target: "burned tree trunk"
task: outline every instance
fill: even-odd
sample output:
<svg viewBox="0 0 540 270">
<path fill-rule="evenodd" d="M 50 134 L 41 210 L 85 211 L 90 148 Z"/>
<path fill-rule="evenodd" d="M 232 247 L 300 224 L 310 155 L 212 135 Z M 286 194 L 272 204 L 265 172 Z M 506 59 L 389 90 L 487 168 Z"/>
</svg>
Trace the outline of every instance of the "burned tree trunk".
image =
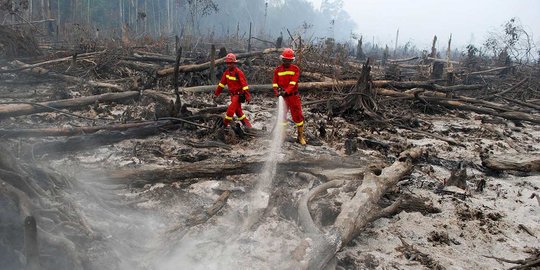
<svg viewBox="0 0 540 270">
<path fill-rule="evenodd" d="M 300 223 L 303 228 L 309 228 L 306 232 L 307 236 L 311 241 L 306 241 L 298 247 L 304 249 L 305 256 L 298 258 L 302 269 L 324 269 L 340 249 L 348 244 L 367 224 L 380 216 L 377 203 L 388 189 L 395 185 L 401 178 L 412 170 L 413 165 L 412 161 L 421 156 L 423 151 L 417 147 L 404 152 L 400 156 L 392 165 L 382 170 L 379 176 L 371 172 L 365 173 L 362 183 L 357 189 L 353 198 L 341 206 L 341 211 L 337 217 L 331 230 L 324 234 L 320 234 L 310 215 L 301 215 Z M 335 187 L 340 183 L 333 185 L 329 184 L 325 188 L 317 189 L 319 193 L 324 191 L 328 188 Z M 312 197 L 316 195 L 311 192 L 307 196 Z M 304 199 L 303 202 L 307 204 L 310 201 Z M 309 209 L 306 205 L 300 207 Z"/>
<path fill-rule="evenodd" d="M 98 95 L 70 99 L 51 101 L 38 103 L 26 102 L 12 102 L 0 104 L 0 119 L 10 117 L 33 114 L 37 113 L 54 111 L 55 109 L 76 108 L 80 108 L 84 106 L 93 104 L 97 102 L 113 102 L 124 101 L 138 98 L 140 94 L 138 91 L 128 91 L 130 92 L 114 93 L 109 93 Z"/>
<path fill-rule="evenodd" d="M 504 153 L 506 154 L 494 155 L 487 156 L 482 157 L 482 165 L 496 171 L 506 171 L 508 170 L 526 172 L 540 172 L 540 153 L 516 154 L 512 154 Z"/>
<path fill-rule="evenodd" d="M 92 149 L 100 146 L 112 144 L 128 139 L 137 138 L 142 138 L 154 135 L 162 132 L 162 128 L 166 127 L 167 125 L 171 125 L 172 121 L 164 121 L 158 122 L 152 125 L 148 125 L 140 128 L 135 128 L 125 131 L 115 131 L 79 136 L 71 137 L 66 140 L 63 140 L 39 143 L 29 146 L 29 148 L 23 151 L 23 155 L 27 157 L 32 157 L 44 155 L 51 155 L 53 156 L 62 153 Z"/>
<path fill-rule="evenodd" d="M 361 73 L 356 83 L 355 87 L 343 101 L 339 107 L 338 112 L 340 115 L 347 114 L 356 114 L 357 112 L 361 112 L 373 118 L 378 118 L 375 113 L 377 110 L 377 104 L 375 100 L 376 92 L 373 88 L 373 83 L 371 80 L 370 73 L 371 69 L 369 57 L 365 64 L 363 65 Z"/>
<path fill-rule="evenodd" d="M 29 65 L 19 61 L 15 61 L 15 68 L 22 69 L 26 73 L 42 76 L 42 75 L 46 75 L 50 77 L 64 81 L 76 83 L 81 83 L 89 85 L 95 87 L 100 87 L 113 89 L 117 91 L 124 91 L 123 87 L 115 84 L 100 82 L 92 80 L 87 80 L 80 78 L 76 77 L 53 72 L 47 69 L 41 67 L 37 67 L 30 69 L 26 69 Z"/>
<path fill-rule="evenodd" d="M 443 77 L 444 69 L 444 65 L 446 65 L 442 62 L 433 62 L 432 67 L 431 79 L 442 79 Z"/>
<path fill-rule="evenodd" d="M 209 69 L 212 63 L 210 61 L 201 64 L 197 64 L 180 66 L 178 70 L 180 72 L 190 72 L 201 71 Z M 271 53 L 279 52 L 283 49 L 270 48 L 263 51 L 254 52 L 242 53 L 237 54 L 237 59 L 258 56 Z M 166 68 L 158 71 L 157 74 L 160 76 L 166 76 L 174 74 L 174 68 Z M 224 58 L 220 58 L 215 60 L 214 65 L 221 65 L 225 63 Z"/>
<path fill-rule="evenodd" d="M 52 128 L 30 129 L 0 129 L 0 137 L 5 139 L 9 138 L 32 137 L 48 137 L 71 136 L 90 134 L 103 130 L 117 131 L 130 129 L 133 128 L 137 128 L 156 124 L 156 121 L 148 121 L 146 122 L 123 124 L 100 126 L 77 127 L 61 128 Z"/>
</svg>

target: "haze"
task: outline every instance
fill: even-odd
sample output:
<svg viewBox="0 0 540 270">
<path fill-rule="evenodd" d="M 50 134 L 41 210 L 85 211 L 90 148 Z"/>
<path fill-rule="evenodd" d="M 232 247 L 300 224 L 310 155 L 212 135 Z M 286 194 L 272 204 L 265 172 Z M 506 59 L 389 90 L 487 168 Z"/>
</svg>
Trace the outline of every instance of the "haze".
<svg viewBox="0 0 540 270">
<path fill-rule="evenodd" d="M 393 45 L 398 27 L 400 32 L 399 37 L 400 44 L 410 41 L 420 48 L 427 48 L 431 43 L 434 34 L 445 41 L 452 33 L 455 46 L 462 47 L 470 43 L 481 45 L 487 37 L 490 31 L 501 31 L 501 25 L 514 17 L 518 18 L 537 44 L 540 44 L 538 36 L 540 32 L 540 0 L 519 0 L 515 1 L 503 0 L 414 0 L 410 1 L 398 0 L 344 0 L 344 8 L 358 26 L 353 32 L 363 35 L 366 41 L 372 41 L 374 37 L 375 43 Z M 319 8 L 322 0 L 307 0 L 313 3 L 315 7 Z"/>
</svg>

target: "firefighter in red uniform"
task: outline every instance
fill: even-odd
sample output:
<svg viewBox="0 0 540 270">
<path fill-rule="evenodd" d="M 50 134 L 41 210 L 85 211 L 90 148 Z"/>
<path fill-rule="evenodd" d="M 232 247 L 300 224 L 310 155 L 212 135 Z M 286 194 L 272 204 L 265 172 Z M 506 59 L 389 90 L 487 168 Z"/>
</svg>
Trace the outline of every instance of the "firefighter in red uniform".
<svg viewBox="0 0 540 270">
<path fill-rule="evenodd" d="M 224 124 L 227 128 L 235 113 L 237 115 L 237 119 L 246 127 L 251 128 L 251 124 L 242 110 L 241 103 L 250 101 L 250 97 L 249 88 L 244 73 L 236 66 L 237 60 L 235 54 L 230 53 L 225 56 L 225 62 L 227 65 L 227 69 L 223 74 L 221 79 L 214 93 L 214 98 L 217 98 L 221 93 L 225 86 L 227 84 L 231 98 L 231 102 L 229 105 L 224 118 Z"/>
<path fill-rule="evenodd" d="M 302 112 L 302 108 L 298 88 L 298 82 L 300 75 L 300 68 L 292 63 L 295 58 L 293 49 L 286 48 L 281 55 L 282 64 L 274 70 L 273 83 L 273 89 L 276 96 L 282 96 L 287 106 L 287 110 L 290 110 L 291 116 L 296 125 L 298 133 L 297 140 L 300 144 L 305 145 L 306 143 L 304 136 L 304 118 Z M 283 119 L 285 125 L 287 124 L 286 119 Z"/>
</svg>

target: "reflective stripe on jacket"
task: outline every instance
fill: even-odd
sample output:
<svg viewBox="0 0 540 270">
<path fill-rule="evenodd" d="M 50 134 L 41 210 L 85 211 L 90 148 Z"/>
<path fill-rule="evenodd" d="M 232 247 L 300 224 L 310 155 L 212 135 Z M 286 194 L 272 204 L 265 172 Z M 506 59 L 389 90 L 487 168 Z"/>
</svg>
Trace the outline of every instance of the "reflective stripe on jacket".
<svg viewBox="0 0 540 270">
<path fill-rule="evenodd" d="M 232 71 L 228 69 L 225 70 L 219 83 L 214 93 L 217 97 L 221 93 L 225 86 L 227 86 L 229 91 L 231 95 L 235 95 L 240 94 L 244 91 L 250 90 L 248 84 L 244 74 L 238 67 L 234 67 Z"/>
<path fill-rule="evenodd" d="M 298 82 L 300 75 L 300 70 L 298 66 L 291 64 L 287 69 L 282 65 L 278 66 L 274 71 L 273 82 L 273 86 L 275 93 L 280 86 L 287 94 L 293 94 L 298 92 Z"/>
</svg>

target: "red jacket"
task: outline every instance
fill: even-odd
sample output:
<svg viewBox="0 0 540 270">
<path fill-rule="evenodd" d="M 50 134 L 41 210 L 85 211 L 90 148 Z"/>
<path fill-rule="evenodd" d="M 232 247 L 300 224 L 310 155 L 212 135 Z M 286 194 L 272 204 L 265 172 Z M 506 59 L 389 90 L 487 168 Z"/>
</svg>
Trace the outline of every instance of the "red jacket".
<svg viewBox="0 0 540 270">
<path fill-rule="evenodd" d="M 249 92 L 247 92 L 249 89 L 244 73 L 237 67 L 233 67 L 235 68 L 231 71 L 228 69 L 225 70 L 219 83 L 216 89 L 214 94 L 219 97 L 226 84 L 228 87 L 228 89 L 231 95 L 238 95 L 245 91 L 249 96 Z"/>
<path fill-rule="evenodd" d="M 282 65 L 278 66 L 274 71 L 273 82 L 273 88 L 276 95 L 278 94 L 278 87 L 280 87 L 288 94 L 294 94 L 298 92 L 298 82 L 300 75 L 300 70 L 298 66 L 291 64 L 288 69 Z"/>
</svg>

